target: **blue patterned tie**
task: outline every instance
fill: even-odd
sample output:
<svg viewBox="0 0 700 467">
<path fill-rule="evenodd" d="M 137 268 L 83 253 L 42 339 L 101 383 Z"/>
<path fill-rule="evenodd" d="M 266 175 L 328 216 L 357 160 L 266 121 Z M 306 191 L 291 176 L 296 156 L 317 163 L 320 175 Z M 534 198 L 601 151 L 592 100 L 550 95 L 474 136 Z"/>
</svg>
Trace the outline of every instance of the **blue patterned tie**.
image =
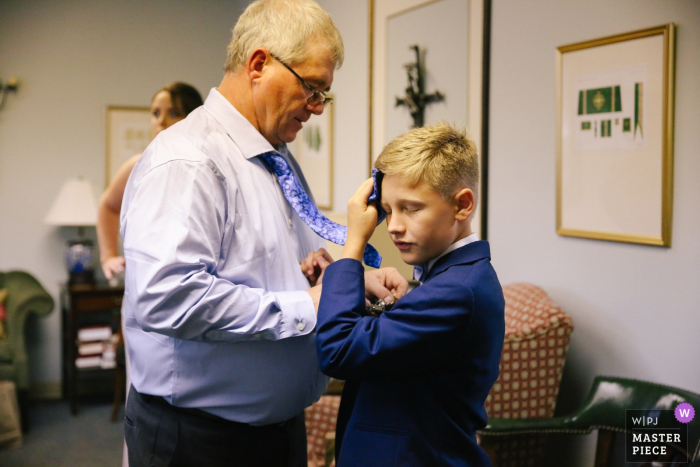
<svg viewBox="0 0 700 467">
<path fill-rule="evenodd" d="M 333 222 L 321 214 L 302 187 L 286 160 L 277 153 L 272 152 L 260 154 L 261 158 L 277 177 L 284 195 L 287 200 L 302 220 L 315 232 L 323 238 L 339 245 L 344 245 L 347 235 L 347 227 Z M 368 244 L 364 252 L 363 260 L 369 267 L 380 268 L 382 258 L 375 248 Z"/>
</svg>

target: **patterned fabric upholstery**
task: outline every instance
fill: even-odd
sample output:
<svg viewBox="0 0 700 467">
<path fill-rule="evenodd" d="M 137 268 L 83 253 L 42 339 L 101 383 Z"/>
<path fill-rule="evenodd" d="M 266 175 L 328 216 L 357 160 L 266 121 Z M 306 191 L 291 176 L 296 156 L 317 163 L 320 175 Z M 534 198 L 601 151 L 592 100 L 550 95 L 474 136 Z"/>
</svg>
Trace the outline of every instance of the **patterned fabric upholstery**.
<svg viewBox="0 0 700 467">
<path fill-rule="evenodd" d="M 547 295 L 540 287 L 526 283 L 516 283 L 503 286 L 505 301 L 505 338 L 500 367 L 500 374 L 487 399 L 485 406 L 489 417 L 510 419 L 529 418 L 548 418 L 553 416 L 570 338 L 573 328 L 573 322 Z M 503 437 L 481 437 L 481 443 L 492 458 L 495 466 L 509 466 L 537 465 L 546 439 L 543 435 L 519 435 Z"/>
<path fill-rule="evenodd" d="M 503 288 L 505 299 L 505 318 L 506 330 L 499 377 L 487 399 L 485 406 L 490 417 L 507 418 L 544 418 L 553 416 L 564 364 L 573 327 L 572 320 L 557 306 L 552 302 L 543 290 L 533 284 L 517 283 L 508 285 Z"/>
<path fill-rule="evenodd" d="M 332 448 L 334 445 L 334 438 L 337 419 L 337 415 L 340 403 L 340 396 L 330 395 L 323 395 L 320 400 L 305 410 L 308 462 L 309 467 L 330 467 L 334 465 Z M 326 451 L 330 448 L 330 454 Z"/>
</svg>

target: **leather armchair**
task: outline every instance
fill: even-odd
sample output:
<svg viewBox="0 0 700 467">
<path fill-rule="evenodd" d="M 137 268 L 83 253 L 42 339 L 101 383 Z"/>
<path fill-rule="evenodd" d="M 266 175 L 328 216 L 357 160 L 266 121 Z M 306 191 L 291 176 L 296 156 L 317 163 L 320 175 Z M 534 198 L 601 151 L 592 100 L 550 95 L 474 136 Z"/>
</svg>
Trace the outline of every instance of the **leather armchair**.
<svg viewBox="0 0 700 467">
<path fill-rule="evenodd" d="M 653 412 L 653 411 L 674 409 L 679 403 L 686 402 L 696 408 L 700 408 L 700 395 L 685 390 L 654 383 L 632 379 L 599 376 L 594 379 L 593 385 L 586 399 L 578 410 L 571 415 L 544 419 L 513 419 L 493 418 L 482 432 L 484 434 L 500 436 L 513 434 L 561 432 L 570 433 L 589 433 L 593 430 L 598 430 L 598 438 L 595 467 L 603 467 L 610 464 L 611 450 L 616 432 L 628 432 L 625 423 L 625 409 L 646 410 L 650 416 L 673 417 L 673 412 Z M 688 450 L 687 454 L 690 464 L 681 463 L 691 467 L 700 467 L 700 417 L 696 416 L 688 425 Z"/>
<path fill-rule="evenodd" d="M 8 290 L 8 295 L 5 301 L 6 317 L 5 328 L 6 338 L 0 340 L 0 380 L 9 380 L 15 383 L 18 393 L 18 397 L 23 425 L 26 431 L 26 409 L 29 386 L 29 371 L 24 332 L 25 322 L 30 312 L 42 316 L 51 313 L 54 307 L 54 300 L 33 276 L 23 271 L 11 271 L 4 273 L 0 273 L 0 289 Z"/>
</svg>

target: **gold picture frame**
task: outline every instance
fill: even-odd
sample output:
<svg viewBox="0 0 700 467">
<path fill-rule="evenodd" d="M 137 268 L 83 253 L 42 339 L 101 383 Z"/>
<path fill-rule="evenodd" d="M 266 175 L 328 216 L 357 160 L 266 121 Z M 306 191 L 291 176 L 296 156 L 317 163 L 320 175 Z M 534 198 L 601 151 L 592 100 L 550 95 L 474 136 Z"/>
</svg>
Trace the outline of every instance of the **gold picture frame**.
<svg viewBox="0 0 700 467">
<path fill-rule="evenodd" d="M 557 128 L 556 231 L 558 235 L 671 247 L 672 230 L 675 51 L 675 24 L 669 24 L 559 47 L 556 53 Z"/>
<path fill-rule="evenodd" d="M 107 187 L 118 170 L 126 160 L 137 154 L 141 154 L 151 141 L 150 107 L 126 106 L 108 106 L 106 112 L 106 153 L 105 176 L 105 187 Z"/>
<path fill-rule="evenodd" d="M 333 187 L 334 119 L 333 105 L 327 105 L 321 115 L 314 115 L 304 125 L 290 148 L 294 157 L 301 168 L 318 208 L 330 211 L 333 207 Z M 330 93 L 326 96 L 337 100 L 334 95 Z"/>
</svg>

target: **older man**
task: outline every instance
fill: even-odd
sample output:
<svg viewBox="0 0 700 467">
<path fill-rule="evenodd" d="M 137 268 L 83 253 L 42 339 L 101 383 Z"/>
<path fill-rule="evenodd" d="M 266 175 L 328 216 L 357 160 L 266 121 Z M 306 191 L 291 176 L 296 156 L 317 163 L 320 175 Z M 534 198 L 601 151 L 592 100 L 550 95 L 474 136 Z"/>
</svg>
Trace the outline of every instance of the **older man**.
<svg viewBox="0 0 700 467">
<path fill-rule="evenodd" d="M 319 371 L 313 338 L 320 286 L 311 287 L 301 271 L 299 262 L 325 244 L 291 208 L 273 170 L 269 156 L 280 156 L 302 186 L 308 191 L 303 175 L 286 147 L 313 114 L 322 114 L 335 70 L 344 60 L 341 36 L 328 15 L 312 0 L 257 0 L 246 9 L 234 28 L 223 80 L 218 88 L 212 89 L 205 103 L 186 119 L 158 135 L 139 160 L 127 184 L 121 218 L 126 261 L 125 330 L 129 346 L 133 387 L 127 405 L 125 429 L 131 467 L 158 465 L 181 466 L 306 466 L 306 449 L 303 409 L 318 399 L 328 383 Z M 406 286 L 397 273 L 378 271 L 369 281 L 375 296 L 386 297 L 391 289 L 405 291 Z"/>
</svg>

